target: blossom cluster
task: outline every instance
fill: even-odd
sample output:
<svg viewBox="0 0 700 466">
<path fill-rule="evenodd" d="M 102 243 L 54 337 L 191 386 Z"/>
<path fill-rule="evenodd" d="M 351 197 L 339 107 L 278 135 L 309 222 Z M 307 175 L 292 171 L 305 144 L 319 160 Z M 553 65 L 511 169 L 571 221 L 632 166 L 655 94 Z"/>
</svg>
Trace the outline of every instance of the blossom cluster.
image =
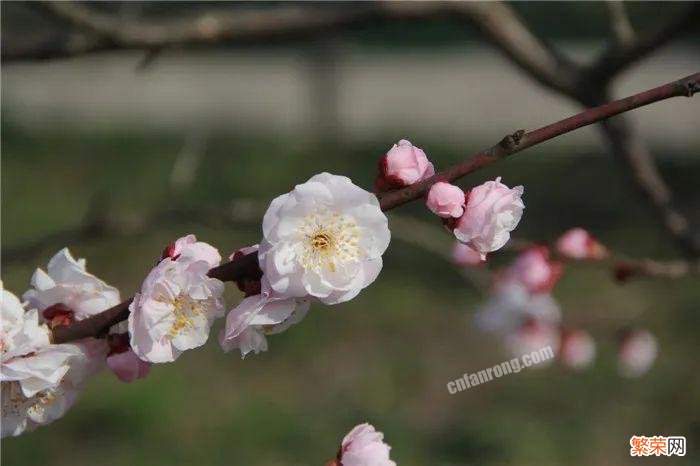
<svg viewBox="0 0 700 466">
<path fill-rule="evenodd" d="M 552 294 L 564 271 L 566 262 L 572 260 L 603 260 L 609 252 L 592 235 L 582 228 L 573 228 L 562 235 L 554 244 L 553 248 L 543 245 L 530 245 L 523 249 L 508 266 L 493 273 L 491 291 L 488 297 L 478 308 L 474 316 L 476 327 L 482 331 L 496 335 L 511 356 L 516 357 L 547 346 L 552 348 L 561 364 L 576 371 L 592 366 L 596 353 L 596 343 L 588 332 L 580 328 L 572 328 L 562 324 L 562 314 L 559 304 Z M 618 364 L 620 374 L 626 377 L 637 377 L 646 372 L 652 365 L 657 353 L 656 339 L 646 330 L 629 330 L 623 332 L 618 342 Z M 477 252 L 458 242 L 453 249 L 452 260 L 460 267 L 475 267 L 483 265 L 483 261 Z"/>
<path fill-rule="evenodd" d="M 38 268 L 31 279 L 31 288 L 23 294 L 23 303 L 9 291 L 2 289 L 0 347 L 2 351 L 0 374 L 2 389 L 2 437 L 19 435 L 62 417 L 77 399 L 89 377 L 101 369 L 109 353 L 106 341 L 90 338 L 63 344 L 51 344 L 50 329 L 89 317 L 119 303 L 119 291 L 86 271 L 84 259 L 75 260 L 67 249 L 62 249 L 50 260 L 46 271 Z M 116 364 L 115 369 L 121 370 L 121 364 Z"/>
<path fill-rule="evenodd" d="M 377 195 L 359 187 L 346 177 L 322 172 L 274 199 L 264 215 L 260 243 L 236 250 L 228 259 L 232 261 L 256 253 L 261 275 L 240 277 L 236 284 L 245 297 L 226 314 L 223 283 L 212 271 L 222 264 L 219 250 L 189 234 L 167 245 L 132 300 L 121 303 L 119 291 L 87 271 L 84 259 L 75 260 L 67 249 L 60 250 L 49 262 L 46 271 L 38 268 L 21 300 L 2 288 L 2 331 L 0 335 L 2 399 L 2 436 L 17 435 L 61 418 L 74 403 L 90 377 L 106 365 L 123 383 L 147 377 L 153 364 L 174 362 L 184 351 L 204 346 L 216 320 L 227 316 L 218 341 L 224 351 L 239 350 L 242 357 L 268 350 L 267 337 L 283 332 L 302 321 L 314 303 L 333 305 L 351 300 L 376 280 L 383 266 L 382 257 L 392 237 Z M 492 293 L 476 315 L 478 327 L 501 336 L 507 349 L 518 356 L 549 345 L 567 366 L 578 369 L 590 365 L 595 355 L 595 343 L 585 330 L 562 328 L 560 307 L 550 293 L 563 273 L 565 260 L 600 260 L 608 251 L 584 229 L 572 229 L 557 240 L 554 251 L 561 259 L 552 259 L 553 251 L 545 246 L 528 246 L 509 267 L 494 273 Z M 375 186 L 378 192 L 433 182 L 426 194 L 426 205 L 458 239 L 453 253 L 455 262 L 462 267 L 483 266 L 487 254 L 504 247 L 520 220 L 524 209 L 522 185 L 510 189 L 498 177 L 466 191 L 436 177 L 434 167 L 423 150 L 402 139 L 382 158 Z M 345 466 L 394 466 L 382 435 L 367 423 L 355 427 L 343 440 L 335 464 Z M 106 338 L 88 337 L 68 343 L 52 344 L 52 329 L 90 318 L 114 306 L 129 307 L 128 319 L 111 327 Z M 620 346 L 621 373 L 631 376 L 642 375 L 653 362 L 657 349 L 653 336 L 644 330 L 624 333 Z"/>
</svg>

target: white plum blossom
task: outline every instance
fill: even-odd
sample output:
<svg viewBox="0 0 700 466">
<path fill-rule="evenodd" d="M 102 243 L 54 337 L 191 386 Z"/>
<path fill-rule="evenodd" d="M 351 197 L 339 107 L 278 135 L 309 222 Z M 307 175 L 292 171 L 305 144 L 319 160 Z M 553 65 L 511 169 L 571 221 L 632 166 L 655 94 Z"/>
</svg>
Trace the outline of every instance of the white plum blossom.
<svg viewBox="0 0 700 466">
<path fill-rule="evenodd" d="M 281 298 L 277 297 L 263 278 L 262 283 L 262 290 L 260 294 L 247 297 L 228 314 L 225 327 L 220 334 L 220 343 L 225 352 L 238 348 L 243 358 L 251 351 L 256 354 L 267 349 L 266 335 L 278 334 L 286 330 L 291 326 L 300 322 L 305 316 L 308 311 L 310 304 L 308 299 L 298 298 Z"/>
<path fill-rule="evenodd" d="M 2 401 L 2 437 L 15 436 L 35 429 L 39 426 L 48 424 L 62 417 L 74 404 L 78 398 L 84 386 L 85 381 L 100 368 L 105 355 L 103 351 L 105 347 L 93 339 L 87 339 L 80 343 L 74 344 L 51 345 L 55 347 L 61 347 L 70 352 L 70 356 L 67 360 L 67 370 L 58 383 L 36 392 L 27 393 L 20 381 L 1 381 L 0 386 Z"/>
<path fill-rule="evenodd" d="M 0 345 L 1 353 L 0 382 L 16 382 L 25 396 L 32 396 L 38 392 L 57 385 L 61 380 L 68 370 L 68 359 L 77 354 L 73 346 L 49 345 L 49 329 L 44 325 L 39 324 L 38 314 L 36 310 L 26 311 L 15 295 L 2 289 L 1 317 L 2 323 L 2 332 L 0 336 Z"/>
<path fill-rule="evenodd" d="M 69 320 L 80 320 L 103 311 L 119 303 L 120 301 L 119 291 L 93 275 L 87 272 L 84 259 L 75 260 L 66 247 L 51 258 L 48 264 L 46 272 L 41 269 L 36 270 L 31 280 L 32 288 L 23 294 L 23 299 L 28 302 L 28 307 L 37 309 L 41 312 L 54 305 L 60 305 L 59 314 L 69 314 Z M 51 321 L 51 316 L 46 319 Z"/>
<path fill-rule="evenodd" d="M 510 240 L 510 232 L 516 228 L 523 214 L 524 204 L 521 198 L 525 189 L 521 185 L 511 189 L 501 182 L 500 176 L 494 181 L 488 181 L 474 188 L 468 193 L 465 213 L 455 222 L 453 232 L 458 240 L 470 246 L 481 253 L 484 259 L 486 253 L 500 249 Z"/>
<path fill-rule="evenodd" d="M 655 361 L 658 353 L 658 344 L 656 338 L 648 330 L 641 329 L 628 331 L 621 339 L 618 349 L 618 366 L 620 374 L 625 377 L 632 378 L 639 377 L 648 371 Z"/>
<path fill-rule="evenodd" d="M 550 325 L 557 325 L 561 319 L 561 314 L 559 306 L 552 296 L 546 293 L 531 294 L 525 286 L 515 283 L 511 283 L 507 286 L 498 287 L 478 309 L 475 315 L 476 324 L 479 329 L 486 332 L 501 334 L 514 332 L 527 320 L 534 319 Z"/>
<path fill-rule="evenodd" d="M 129 308 L 128 328 L 131 338 L 131 346 L 136 354 L 143 360 L 156 363 L 174 361 L 183 351 L 201 346 L 207 341 L 212 323 L 217 318 L 223 316 L 224 306 L 222 295 L 225 287 L 222 282 L 206 275 L 210 268 L 216 266 L 220 261 L 220 256 L 213 247 L 189 240 L 181 250 L 173 249 L 173 257 L 166 257 L 150 272 Z"/>
<path fill-rule="evenodd" d="M 190 234 L 178 239 L 166 247 L 163 252 L 162 259 L 169 258 L 180 261 L 205 261 L 212 267 L 219 265 L 221 261 L 221 257 L 217 249 L 205 242 L 197 241 L 196 235 Z"/>
<path fill-rule="evenodd" d="M 85 379 L 100 368 L 104 359 L 104 344 L 93 339 L 87 339 L 75 344 L 51 345 L 47 325 L 39 323 L 38 312 L 34 309 L 27 312 L 15 296 L 3 289 L 1 308 L 2 332 L 0 336 L 0 345 L 2 349 L 0 380 L 2 395 L 2 437 L 18 435 L 59 418 L 70 408 L 76 399 Z"/>
<path fill-rule="evenodd" d="M 383 434 L 375 430 L 373 426 L 367 423 L 363 423 L 353 428 L 344 438 L 339 449 L 336 460 L 333 464 L 340 466 L 396 466 L 396 463 L 390 459 L 390 453 L 391 447 L 383 441 Z"/>
<path fill-rule="evenodd" d="M 259 260 L 260 266 L 273 291 L 281 298 L 296 298 L 315 297 L 325 304 L 334 304 L 350 300 L 376 279 L 382 267 L 382 255 L 388 246 L 390 239 L 387 219 L 381 210 L 376 196 L 353 184 L 349 178 L 326 173 L 322 173 L 297 186 L 289 193 L 281 195 L 273 200 L 263 219 L 263 239 L 259 247 Z"/>
</svg>

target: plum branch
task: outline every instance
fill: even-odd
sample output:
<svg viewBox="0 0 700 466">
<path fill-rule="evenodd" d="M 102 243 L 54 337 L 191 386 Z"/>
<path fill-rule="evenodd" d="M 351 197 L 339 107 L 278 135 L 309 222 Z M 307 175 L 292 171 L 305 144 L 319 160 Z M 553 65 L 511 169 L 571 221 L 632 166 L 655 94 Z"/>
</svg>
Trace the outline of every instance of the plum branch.
<svg viewBox="0 0 700 466">
<path fill-rule="evenodd" d="M 490 148 L 473 155 L 463 162 L 452 166 L 423 181 L 398 190 L 381 195 L 380 202 L 382 210 L 387 211 L 422 197 L 433 183 L 442 180 L 453 181 L 475 171 L 523 150 L 572 131 L 649 104 L 668 99 L 683 96 L 690 97 L 700 91 L 700 72 L 692 75 L 634 95 L 585 110 L 573 116 L 529 132 L 521 130 L 506 136 L 498 143 Z M 56 327 L 52 331 L 52 342 L 63 343 L 89 337 L 104 336 L 110 327 L 128 317 L 128 308 L 133 298 L 131 298 L 101 313 L 65 326 Z M 242 278 L 258 278 L 262 275 L 257 258 L 257 254 L 249 254 L 209 270 L 208 276 L 225 281 L 235 281 Z"/>
</svg>

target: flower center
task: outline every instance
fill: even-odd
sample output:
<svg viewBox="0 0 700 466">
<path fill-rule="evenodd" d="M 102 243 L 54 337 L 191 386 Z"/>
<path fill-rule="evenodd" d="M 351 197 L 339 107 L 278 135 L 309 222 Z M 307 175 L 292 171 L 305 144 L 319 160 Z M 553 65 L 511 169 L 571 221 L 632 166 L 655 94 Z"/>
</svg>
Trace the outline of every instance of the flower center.
<svg viewBox="0 0 700 466">
<path fill-rule="evenodd" d="M 351 220 L 337 212 L 331 212 L 324 209 L 315 213 L 307 215 L 303 224 L 298 231 L 298 237 L 301 250 L 299 256 L 304 269 L 320 272 L 324 267 L 335 273 L 337 266 L 358 259 L 360 254 L 359 243 L 359 231 L 355 223 Z"/>
<path fill-rule="evenodd" d="M 171 338 L 172 338 L 179 334 L 182 330 L 195 327 L 194 318 L 203 314 L 203 306 L 201 302 L 193 299 L 185 293 L 180 293 L 171 303 L 174 308 L 173 312 L 175 319 L 168 333 Z"/>
<path fill-rule="evenodd" d="M 2 382 L 2 417 L 13 416 L 22 416 L 25 412 L 30 414 L 41 415 L 48 405 L 54 402 L 61 394 L 60 387 L 58 387 L 40 392 L 29 398 L 25 397 L 23 393 L 19 382 L 14 381 L 10 382 Z"/>
<path fill-rule="evenodd" d="M 311 244 L 313 248 L 317 251 L 328 251 L 332 247 L 332 243 L 333 239 L 330 234 L 331 233 L 326 232 L 318 233 L 311 238 Z"/>
</svg>

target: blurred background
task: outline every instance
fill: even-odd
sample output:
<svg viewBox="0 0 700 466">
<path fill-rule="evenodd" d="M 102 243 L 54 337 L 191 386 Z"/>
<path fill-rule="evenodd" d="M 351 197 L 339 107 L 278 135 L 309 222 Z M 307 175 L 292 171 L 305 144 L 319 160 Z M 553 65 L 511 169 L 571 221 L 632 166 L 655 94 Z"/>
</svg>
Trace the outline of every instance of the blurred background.
<svg viewBox="0 0 700 466">
<path fill-rule="evenodd" d="M 106 371 L 94 379 L 79 402 L 61 421 L 2 443 L 2 459 L 9 465 L 320 465 L 334 457 L 340 440 L 354 425 L 368 420 L 384 433 L 398 465 L 618 465 L 628 458 L 631 435 L 685 435 L 688 440 L 686 458 L 646 459 L 650 463 L 695 464 L 700 445 L 700 369 L 696 331 L 700 322 L 700 288 L 697 277 L 615 283 L 608 268 L 594 264 L 571 264 L 554 293 L 564 312 L 564 323 L 591 331 L 599 347 L 594 367 L 578 374 L 557 366 L 523 372 L 450 396 L 445 383 L 507 359 L 495 339 L 475 331 L 471 318 L 487 287 L 486 271 L 471 272 L 468 281 L 446 258 L 454 242 L 419 202 L 388 214 L 394 237 L 380 279 L 355 300 L 335 307 L 314 306 L 302 324 L 269 339 L 269 352 L 241 359 L 237 353 L 223 354 L 213 337 L 204 348 L 184 353 L 175 364 L 156 365 L 146 379 L 123 385 Z M 533 129 L 578 112 L 578 105 L 534 82 L 466 23 L 441 18 L 369 24 L 336 34 L 263 44 L 113 51 L 69 58 L 6 61 L 2 69 L 2 281 L 18 295 L 27 290 L 31 274 L 64 245 L 88 261 L 88 270 L 131 296 L 167 242 L 191 232 L 227 253 L 260 240 L 260 220 L 269 200 L 320 171 L 346 175 L 369 190 L 379 158 L 399 139 L 406 138 L 425 150 L 438 169 L 457 162 L 519 128 Z M 515 238 L 550 242 L 571 226 L 585 226 L 612 249 L 638 258 L 673 259 L 679 255 L 593 126 L 535 147 L 459 181 L 464 188 L 501 175 L 508 186 L 524 185 L 527 208 Z M 670 99 L 631 113 L 668 184 L 673 188 L 679 210 L 700 227 L 698 99 Z M 510 5 L 537 34 L 581 62 L 600 53 L 610 35 L 604 3 L 515 3 Z M 698 28 L 694 33 L 663 47 L 614 81 L 614 95 L 628 95 L 698 72 Z M 62 40 L 66 27 L 31 3 L 2 2 L 2 49 Z M 660 356 L 651 371 L 639 379 L 622 379 L 616 372 L 614 332 L 627 324 L 647 327 L 659 338 Z M 266 9 L 276 4 L 107 3 L 90 7 L 125 19 L 186 17 L 206 8 Z M 631 23 L 640 31 L 682 11 L 684 4 L 627 3 Z M 507 262 L 512 253 L 496 253 L 491 268 Z M 331 6 L 304 4 L 311 16 Z M 241 298 L 234 286 L 227 287 L 229 304 Z M 357 9 L 358 4 L 334 4 L 333 8 Z"/>
</svg>

